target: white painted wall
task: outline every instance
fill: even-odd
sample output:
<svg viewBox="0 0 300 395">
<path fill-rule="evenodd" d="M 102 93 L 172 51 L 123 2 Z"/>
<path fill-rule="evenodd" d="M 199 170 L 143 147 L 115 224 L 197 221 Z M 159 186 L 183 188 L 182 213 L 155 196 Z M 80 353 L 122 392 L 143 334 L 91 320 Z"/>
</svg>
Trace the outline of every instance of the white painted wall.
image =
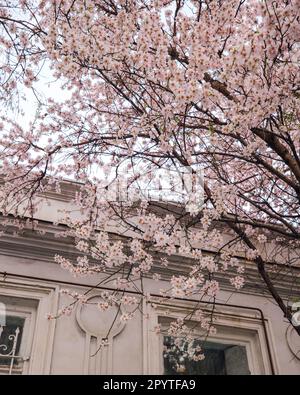
<svg viewBox="0 0 300 395">
<path fill-rule="evenodd" d="M 20 305 L 29 300 L 33 301 L 37 307 L 31 318 L 33 338 L 28 344 L 28 351 L 30 358 L 24 365 L 24 373 L 55 374 L 157 374 L 162 373 L 162 342 L 160 337 L 153 332 L 153 327 L 164 318 L 165 309 L 161 307 L 154 309 L 145 304 L 143 313 L 149 315 L 148 319 L 139 313 L 123 327 L 118 327 L 113 333 L 110 346 L 102 353 L 97 353 L 96 357 L 90 357 L 97 347 L 95 334 L 100 337 L 112 318 L 103 315 L 95 309 L 84 313 L 82 318 L 77 310 L 70 316 L 49 321 L 45 318 L 47 313 L 56 314 L 59 308 L 71 300 L 58 292 L 62 288 L 68 288 L 82 293 L 98 282 L 101 277 L 95 276 L 88 278 L 75 278 L 52 261 L 55 253 L 67 254 L 72 252 L 72 247 L 63 240 L 50 238 L 54 226 L 44 221 L 53 221 L 56 214 L 54 208 L 66 208 L 66 200 L 54 200 L 54 206 L 42 205 L 38 217 L 41 227 L 48 232 L 48 236 L 42 237 L 28 233 L 26 237 L 4 236 L 0 239 L 0 273 L 7 272 L 6 276 L 0 275 L 0 301 L 5 297 L 20 300 Z M 265 296 L 251 292 L 245 288 L 242 292 L 234 293 L 228 288 L 221 292 L 218 302 L 236 304 L 240 308 L 234 308 L 223 306 L 216 309 L 218 332 L 214 340 L 246 345 L 248 352 L 249 366 L 253 374 L 271 374 L 270 358 L 261 317 L 259 311 L 242 308 L 249 307 L 261 309 L 264 316 L 271 357 L 275 374 L 300 374 L 300 338 L 291 331 L 281 312 L 274 302 Z M 176 318 L 189 308 L 189 303 L 181 301 L 169 308 L 171 317 Z M 156 293 L 165 286 L 162 280 L 158 282 L 148 279 L 145 283 L 145 291 Z M 173 271 L 184 265 L 184 258 L 177 257 L 177 262 L 172 263 Z M 60 282 L 72 282 L 76 284 L 71 286 Z M 96 295 L 100 291 L 95 290 L 91 295 Z M 290 285 L 281 284 L 283 288 Z M 299 358 L 294 357 L 298 351 Z M 86 284 L 85 288 L 79 284 Z"/>
<path fill-rule="evenodd" d="M 36 321 L 34 332 L 34 346 L 31 350 L 31 358 L 29 362 L 27 371 L 32 373 L 59 374 L 107 373 L 112 374 L 123 374 L 162 373 L 162 358 L 159 338 L 152 330 L 159 317 L 163 317 L 163 308 L 154 309 L 147 307 L 150 319 L 143 319 L 139 313 L 113 338 L 112 348 L 109 352 L 111 357 L 103 356 L 103 363 L 100 367 L 100 353 L 95 357 L 85 358 L 90 341 L 85 333 L 78 323 L 75 312 L 70 316 L 61 317 L 53 322 L 46 320 L 45 315 L 49 312 L 55 313 L 58 307 L 66 304 L 70 299 L 58 293 L 60 288 L 69 288 L 82 292 L 86 288 L 56 284 L 55 279 L 61 281 L 81 282 L 95 284 L 95 279 L 75 279 L 59 267 L 55 263 L 10 256 L 0 255 L 0 271 L 35 277 L 41 277 L 45 281 L 13 277 L 9 275 L 3 281 L 3 276 L 0 277 L 0 300 L 2 295 L 27 299 L 34 299 L 38 301 Z M 278 307 L 271 301 L 261 296 L 239 293 L 231 296 L 230 303 L 250 307 L 260 308 L 264 314 L 274 367 L 277 374 L 300 374 L 300 360 L 294 357 L 289 348 L 286 332 L 288 326 L 284 321 Z M 226 336 L 233 341 L 244 341 L 243 336 L 238 332 L 237 328 L 251 334 L 249 340 L 254 348 L 254 366 L 252 373 L 261 373 L 270 374 L 270 364 L 260 315 L 256 312 L 233 308 L 222 307 L 217 309 L 218 323 L 223 328 L 217 335 L 216 340 L 226 332 Z M 99 331 L 108 325 L 108 319 L 103 320 L 101 313 L 92 308 L 87 319 L 94 327 L 89 326 L 89 330 Z M 171 308 L 171 317 L 180 316 L 182 309 L 188 308 L 189 303 L 181 302 L 179 307 Z M 162 288 L 164 284 L 149 280 L 146 286 L 149 290 Z M 291 346 L 295 348 L 300 345 L 299 339 L 295 337 L 291 342 Z M 222 293 L 220 300 L 226 301 L 230 295 L 228 291 Z M 91 340 L 90 354 L 95 348 L 95 340 Z M 221 313 L 234 314 L 234 317 L 224 318 Z M 258 368 L 259 363 L 262 367 Z"/>
</svg>

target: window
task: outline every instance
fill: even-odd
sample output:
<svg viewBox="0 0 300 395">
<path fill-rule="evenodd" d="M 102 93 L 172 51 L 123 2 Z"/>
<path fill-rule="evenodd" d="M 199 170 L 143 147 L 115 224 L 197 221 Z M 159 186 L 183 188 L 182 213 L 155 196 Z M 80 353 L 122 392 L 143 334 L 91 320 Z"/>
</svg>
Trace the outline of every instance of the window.
<svg viewBox="0 0 300 395">
<path fill-rule="evenodd" d="M 22 366 L 22 358 L 19 354 L 22 336 L 24 327 L 25 319 L 20 317 L 14 316 L 7 316 L 5 324 L 6 325 L 0 326 L 0 372 L 12 374 L 12 372 L 17 373 L 21 372 Z"/>
<path fill-rule="evenodd" d="M 145 305 L 145 310 L 149 316 L 143 327 L 143 348 L 144 352 L 143 367 L 144 374 L 204 374 L 225 375 L 241 374 L 245 375 L 270 374 L 278 372 L 278 368 L 271 339 L 268 339 L 269 347 L 267 341 L 266 334 L 260 313 L 254 309 L 232 306 L 214 306 L 214 324 L 218 332 L 205 338 L 202 331 L 195 326 L 195 322 L 190 321 L 194 340 L 199 339 L 206 355 L 206 359 L 192 362 L 184 359 L 176 363 L 168 361 L 164 356 L 166 347 L 170 347 L 173 341 L 168 332 L 170 323 L 178 318 L 185 318 L 188 312 L 194 310 L 194 303 L 186 301 L 172 301 L 172 303 L 159 304 L 154 308 L 149 304 Z M 158 336 L 153 329 L 160 324 L 161 332 Z M 266 327 L 268 335 L 268 322 Z"/>
<path fill-rule="evenodd" d="M 8 328 L 3 328 L 0 343 L 11 347 L 11 343 L 7 344 L 9 335 L 19 327 L 20 331 L 18 337 L 18 341 L 16 345 L 16 354 L 19 358 L 14 358 L 12 370 L 8 366 L 7 358 L 2 356 L 0 374 L 49 374 L 51 370 L 51 366 L 55 327 L 56 323 L 55 320 L 47 320 L 46 317 L 48 313 L 56 315 L 58 306 L 58 286 L 52 285 L 42 282 L 33 282 L 22 279 L 11 279 L 7 275 L 4 280 L 0 278 L 0 326 L 6 326 L 3 317 L 7 318 Z M 9 351 L 1 348 L 0 353 L 3 354 Z"/>
<path fill-rule="evenodd" d="M 36 302 L 19 298 L 0 296 L 1 304 L 5 306 L 5 310 L 1 312 L 0 329 L 0 374 L 22 374 L 26 372 L 27 364 L 26 364 L 29 360 L 33 334 L 33 329 L 35 322 L 35 318 Z"/>
<path fill-rule="evenodd" d="M 205 358 L 199 361 L 194 361 L 189 359 L 186 353 L 188 345 L 183 343 L 179 347 L 174 343 L 174 339 L 169 336 L 164 336 L 163 340 L 164 348 L 163 356 L 164 358 L 164 374 L 169 375 L 191 374 L 196 375 L 232 375 L 241 374 L 248 375 L 250 374 L 247 357 L 246 348 L 243 346 L 232 344 L 225 344 L 213 342 L 194 340 L 193 347 L 200 346 L 204 352 Z"/>
</svg>

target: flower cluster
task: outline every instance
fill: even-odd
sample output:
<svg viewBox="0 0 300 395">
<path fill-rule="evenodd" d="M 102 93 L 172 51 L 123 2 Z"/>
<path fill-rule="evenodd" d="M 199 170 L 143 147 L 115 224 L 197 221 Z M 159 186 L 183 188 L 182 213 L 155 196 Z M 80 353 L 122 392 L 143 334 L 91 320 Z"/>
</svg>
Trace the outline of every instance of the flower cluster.
<svg viewBox="0 0 300 395">
<path fill-rule="evenodd" d="M 290 274 L 300 252 L 300 216 L 299 193 L 300 171 L 300 65 L 300 1 L 229 0 L 225 1 L 161 0 L 150 1 L 136 0 L 95 1 L 11 0 L 0 7 L 0 54 L 1 58 L 0 99 L 2 106 L 20 107 L 20 120 L 10 110 L 0 113 L 0 158 L 1 176 L 0 207 L 2 215 L 0 234 L 17 237 L 37 231 L 41 237 L 48 237 L 46 227 L 31 219 L 53 212 L 55 236 L 61 244 L 73 240 L 79 257 L 55 255 L 55 262 L 75 276 L 98 275 L 104 283 L 114 287 L 121 294 L 102 298 L 97 307 L 103 312 L 115 305 L 136 308 L 137 301 L 124 292 L 130 290 L 144 295 L 145 276 L 160 282 L 162 270 L 171 277 L 161 296 L 215 300 L 220 290 L 219 277 L 224 276 L 230 286 L 238 290 L 244 286 L 247 267 L 263 271 L 265 262 L 273 262 L 272 271 Z M 193 180 L 204 171 L 202 210 L 192 205 L 199 200 L 198 193 L 181 176 L 179 184 L 188 194 L 188 201 L 172 200 L 177 187 L 172 177 L 157 177 L 161 170 L 177 174 L 183 166 Z M 50 85 L 54 79 L 56 95 L 40 91 L 45 74 Z M 37 99 L 37 110 L 31 120 L 25 122 L 21 115 L 28 112 L 28 102 L 33 105 Z M 265 281 L 265 286 L 280 301 L 273 275 Z M 171 327 L 170 335 L 180 331 L 184 323 L 178 322 Z M 56 213 L 50 205 L 53 197 L 62 210 Z M 84 302 L 84 296 L 69 294 L 76 302 Z M 123 322 L 132 317 L 132 311 L 122 314 Z M 129 188 L 119 190 L 126 178 Z M 68 307 L 60 312 L 68 315 L 73 309 Z M 70 185 L 69 179 L 76 181 L 76 188 Z M 201 350 L 194 357 L 201 359 Z M 154 288 L 161 285 L 150 281 Z"/>
</svg>

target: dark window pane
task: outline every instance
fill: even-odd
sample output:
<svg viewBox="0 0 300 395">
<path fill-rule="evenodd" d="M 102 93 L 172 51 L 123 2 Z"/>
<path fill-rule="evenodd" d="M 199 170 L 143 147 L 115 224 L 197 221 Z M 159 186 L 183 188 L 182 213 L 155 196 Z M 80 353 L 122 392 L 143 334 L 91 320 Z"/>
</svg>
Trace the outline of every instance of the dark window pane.
<svg viewBox="0 0 300 395">
<path fill-rule="evenodd" d="M 250 375 L 247 358 L 246 349 L 245 347 L 241 346 L 230 346 L 224 350 L 227 375 Z"/>
<path fill-rule="evenodd" d="M 2 327 L 2 333 L 0 339 L 0 365 L 10 365 L 11 361 L 11 358 L 5 356 L 13 355 L 13 348 L 15 343 L 16 348 L 14 354 L 14 355 L 18 355 L 19 353 L 21 342 L 24 325 L 25 319 L 21 317 L 11 316 L 6 316 L 6 325 Z M 18 359 L 14 359 L 14 365 L 18 365 Z"/>
<path fill-rule="evenodd" d="M 245 347 L 241 346 L 220 344 L 221 343 L 205 342 L 195 340 L 193 344 L 194 347 L 198 345 L 202 348 L 206 359 L 199 361 L 194 361 L 189 358 L 187 354 L 188 345 L 178 347 L 175 346 L 173 337 L 168 336 L 164 336 L 164 348 L 169 351 L 164 353 L 164 374 L 169 375 L 173 374 L 176 375 L 184 374 L 205 375 L 250 374 L 248 366 L 246 351 Z"/>
</svg>

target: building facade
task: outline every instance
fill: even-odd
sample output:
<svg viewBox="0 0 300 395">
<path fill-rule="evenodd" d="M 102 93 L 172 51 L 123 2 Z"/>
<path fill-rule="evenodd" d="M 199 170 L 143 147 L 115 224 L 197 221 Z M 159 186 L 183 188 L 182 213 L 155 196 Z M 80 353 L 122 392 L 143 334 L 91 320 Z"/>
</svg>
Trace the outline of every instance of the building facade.
<svg viewBox="0 0 300 395">
<path fill-rule="evenodd" d="M 74 277 L 54 262 L 53 256 L 58 253 L 72 257 L 76 255 L 71 242 L 64 238 L 57 237 L 57 231 L 60 225 L 53 225 L 57 209 L 69 203 L 69 196 L 51 196 L 51 205 L 44 205 L 38 214 L 39 231 L 24 230 L 24 235 L 6 234 L 0 238 L 0 305 L 5 321 L 0 322 L 0 374 L 178 374 L 183 373 L 206 374 L 260 374 L 264 375 L 279 374 L 300 374 L 300 339 L 274 302 L 257 285 L 259 281 L 255 269 L 249 269 L 247 285 L 238 293 L 225 284 L 214 308 L 215 325 L 218 332 L 209 338 L 205 346 L 207 359 L 196 363 L 175 361 L 165 356 L 165 351 L 173 342 L 167 334 L 166 329 L 170 320 L 182 317 L 193 307 L 193 301 L 188 299 L 165 300 L 159 304 L 143 302 L 142 309 L 128 322 L 117 322 L 109 333 L 108 345 L 101 347 L 101 343 L 110 326 L 116 312 L 111 310 L 100 314 L 96 304 L 102 291 L 111 285 L 94 286 L 101 282 L 101 276 L 83 277 Z M 68 297 L 59 291 L 66 288 L 81 293 L 88 291 L 89 304 L 77 306 L 70 315 L 50 320 L 46 318 L 49 313 L 56 316 L 58 309 L 70 302 Z M 184 272 L 185 257 L 171 257 L 167 273 L 161 273 L 161 280 L 155 282 L 151 277 L 145 281 L 145 291 L 159 295 L 160 289 L 164 287 L 168 275 Z M 279 283 L 282 293 L 288 294 L 291 285 L 288 279 Z M 299 278 L 289 280 L 297 285 L 295 293 L 300 295 Z M 153 329 L 157 324 L 161 324 L 161 333 L 157 334 Z M 210 303 L 205 303 L 205 309 L 210 310 Z"/>
</svg>

